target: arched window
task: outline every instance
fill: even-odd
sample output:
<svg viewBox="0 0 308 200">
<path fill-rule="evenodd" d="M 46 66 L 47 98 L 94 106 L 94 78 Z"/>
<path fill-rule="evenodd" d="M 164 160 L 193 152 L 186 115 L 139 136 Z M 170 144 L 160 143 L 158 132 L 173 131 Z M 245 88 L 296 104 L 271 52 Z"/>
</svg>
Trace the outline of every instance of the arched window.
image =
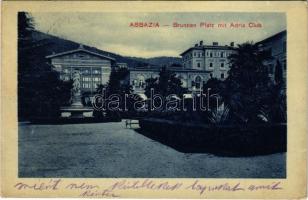
<svg viewBox="0 0 308 200">
<path fill-rule="evenodd" d="M 195 79 L 195 85 L 198 90 L 201 86 L 202 80 L 203 79 L 199 76 L 196 76 Z"/>
</svg>

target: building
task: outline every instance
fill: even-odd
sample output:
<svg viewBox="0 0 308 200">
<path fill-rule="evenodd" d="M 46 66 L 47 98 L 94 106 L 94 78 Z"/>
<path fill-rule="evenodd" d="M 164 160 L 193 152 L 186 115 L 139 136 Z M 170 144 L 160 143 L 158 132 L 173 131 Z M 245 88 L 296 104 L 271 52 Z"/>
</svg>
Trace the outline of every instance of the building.
<svg viewBox="0 0 308 200">
<path fill-rule="evenodd" d="M 72 50 L 50 55 L 46 57 L 50 60 L 50 63 L 54 66 L 55 70 L 59 72 L 61 80 L 70 80 L 74 71 L 79 71 L 81 75 L 81 81 L 80 85 L 82 94 L 91 95 L 95 92 L 98 85 L 101 84 L 105 84 L 108 82 L 112 67 L 116 66 L 116 61 L 114 58 L 91 51 L 84 48 L 82 44 L 78 49 Z"/>
<path fill-rule="evenodd" d="M 228 56 L 234 52 L 234 43 L 231 43 L 230 46 L 222 46 L 215 42 L 211 45 L 204 45 L 202 40 L 200 43 L 195 45 L 187 50 L 180 54 L 182 58 L 182 66 L 174 67 L 168 67 L 169 70 L 174 72 L 182 81 L 182 86 L 192 92 L 201 90 L 203 84 L 204 84 L 211 78 L 217 78 L 221 80 L 225 80 L 227 78 L 229 69 Z M 145 80 L 149 78 L 154 78 L 159 76 L 160 67 L 154 66 L 149 65 L 149 66 L 130 68 L 130 82 L 133 88 L 136 93 L 143 93 L 145 88 Z"/>
<path fill-rule="evenodd" d="M 286 30 L 284 30 L 257 43 L 263 51 L 264 50 L 268 50 L 273 58 L 274 59 L 269 60 L 264 63 L 268 68 L 269 75 L 274 82 L 274 76 L 276 68 L 275 68 L 277 64 L 277 61 L 279 61 L 282 67 L 284 80 L 286 80 L 287 61 L 286 56 L 287 47 L 286 42 L 287 37 L 286 34 Z"/>
<path fill-rule="evenodd" d="M 136 93 L 140 94 L 144 93 L 146 79 L 159 77 L 161 66 L 149 65 L 129 65 L 123 61 L 119 62 L 114 58 L 99 52 L 86 49 L 81 45 L 76 49 L 49 55 L 47 57 L 56 70 L 60 72 L 61 79 L 66 80 L 70 80 L 74 70 L 78 70 L 82 75 L 81 90 L 84 95 L 91 96 L 96 90 L 98 84 L 106 84 L 109 80 L 112 67 L 126 68 L 130 70 L 129 77 L 124 82 L 131 85 Z M 228 57 L 235 52 L 234 43 L 232 42 L 228 45 L 219 45 L 218 42 L 214 42 L 210 45 L 203 44 L 203 41 L 200 42 L 189 48 L 180 54 L 182 61 L 182 65 L 178 65 L 168 66 L 168 70 L 173 71 L 182 82 L 182 87 L 187 88 L 190 93 L 201 91 L 203 85 L 211 78 L 216 78 L 220 80 L 224 80 L 228 77 L 229 65 Z M 286 31 L 282 31 L 257 43 L 264 50 L 269 50 L 274 58 L 265 63 L 269 70 L 269 75 L 274 81 L 275 67 L 278 60 L 283 67 L 283 74 L 286 79 Z"/>
</svg>

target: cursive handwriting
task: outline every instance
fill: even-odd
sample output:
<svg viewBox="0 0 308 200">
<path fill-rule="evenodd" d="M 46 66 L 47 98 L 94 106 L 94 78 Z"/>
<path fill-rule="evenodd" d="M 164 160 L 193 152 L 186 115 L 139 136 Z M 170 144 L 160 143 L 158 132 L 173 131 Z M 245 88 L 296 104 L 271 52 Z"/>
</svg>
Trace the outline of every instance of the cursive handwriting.
<svg viewBox="0 0 308 200">
<path fill-rule="evenodd" d="M 282 187 L 279 187 L 281 183 L 282 182 L 273 182 L 272 184 L 264 185 L 250 185 L 248 188 L 249 191 L 266 190 L 282 190 Z"/>
<path fill-rule="evenodd" d="M 24 190 L 28 189 L 44 191 L 42 190 L 57 190 L 59 189 L 59 185 L 61 181 L 61 179 L 51 179 L 47 182 L 43 182 L 39 181 L 38 183 L 30 184 L 25 183 L 21 182 L 18 183 L 14 185 L 15 188 L 19 190 Z"/>
<path fill-rule="evenodd" d="M 93 191 L 94 190 L 87 190 L 80 194 L 80 197 L 106 197 L 110 198 L 111 197 L 116 198 L 114 197 L 119 197 L 119 196 L 106 189 L 101 191 L 97 190 Z"/>
<path fill-rule="evenodd" d="M 111 185 L 108 189 L 113 190 L 120 190 L 137 189 L 141 189 L 160 190 L 167 190 L 171 191 L 175 190 L 180 189 L 183 184 L 184 183 L 171 183 L 167 181 L 162 182 L 158 182 L 158 183 L 152 180 L 146 179 L 142 181 L 139 180 L 133 181 L 122 180 Z"/>
<path fill-rule="evenodd" d="M 94 197 L 98 198 L 103 197 L 109 198 L 120 197 L 117 192 L 125 190 L 138 190 L 167 191 L 176 191 L 183 190 L 195 192 L 201 195 L 205 195 L 210 192 L 229 191 L 227 192 L 249 191 L 251 192 L 269 190 L 274 191 L 283 189 L 281 182 L 273 182 L 269 184 L 257 184 L 243 185 L 243 183 L 237 182 L 235 183 L 225 182 L 218 184 L 213 184 L 209 183 L 204 180 L 199 180 L 197 179 L 192 182 L 188 183 L 177 181 L 161 181 L 153 179 L 143 179 L 139 180 L 137 179 L 133 180 L 121 179 L 112 183 L 108 186 L 104 185 L 104 186 L 97 184 L 91 184 L 84 182 L 79 183 L 73 182 L 66 183 L 60 179 L 51 179 L 47 180 L 43 179 L 38 179 L 38 182 L 31 184 L 24 182 L 19 182 L 13 186 L 18 190 L 52 191 L 61 190 L 73 190 L 78 192 L 80 197 Z"/>
<path fill-rule="evenodd" d="M 208 185 L 208 186 L 204 184 L 200 184 L 198 180 L 197 179 L 194 183 L 186 187 L 185 189 L 187 189 L 199 191 L 200 195 L 202 195 L 206 190 L 211 191 L 233 191 L 231 192 L 242 190 L 246 190 L 240 186 L 240 183 L 236 183 L 238 184 L 231 185 L 228 183 L 221 184 L 217 185 Z"/>
<path fill-rule="evenodd" d="M 73 189 L 78 190 L 84 190 L 99 189 L 99 186 L 97 185 L 93 185 L 84 183 L 80 184 L 73 183 L 69 184 L 65 187 L 66 189 L 75 190 Z"/>
</svg>

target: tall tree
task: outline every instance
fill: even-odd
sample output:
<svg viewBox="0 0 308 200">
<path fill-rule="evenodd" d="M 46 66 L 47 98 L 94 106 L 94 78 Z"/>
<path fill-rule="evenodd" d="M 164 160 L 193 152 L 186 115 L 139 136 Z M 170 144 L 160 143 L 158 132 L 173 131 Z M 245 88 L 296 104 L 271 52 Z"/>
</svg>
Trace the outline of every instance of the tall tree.
<svg viewBox="0 0 308 200">
<path fill-rule="evenodd" d="M 29 98 L 33 97 L 33 92 L 28 88 L 31 88 L 31 62 L 30 64 L 31 48 L 29 47 L 33 46 L 32 32 L 34 29 L 34 23 L 32 17 L 28 13 L 24 12 L 19 12 L 18 15 L 18 114 L 19 118 L 24 118 L 31 113 L 31 106 Z"/>
<path fill-rule="evenodd" d="M 104 96 L 105 105 L 107 105 L 109 101 L 108 97 L 109 98 L 112 95 L 119 95 L 121 98 L 120 105 L 119 109 L 124 109 L 125 105 L 123 100 L 125 99 L 125 95 L 128 95 L 132 94 L 132 87 L 125 81 L 128 77 L 129 73 L 128 69 L 124 68 L 113 67 L 111 71 L 108 83 L 105 85 L 99 85 L 96 92 L 98 94 L 103 94 Z M 105 116 L 111 118 L 119 118 L 119 112 L 117 111 L 112 111 L 110 110 L 106 107 L 103 108 L 108 110 L 104 111 L 106 110 L 96 110 L 94 114 L 96 115 L 94 116 L 101 118 Z M 103 104 L 97 104 L 98 107 L 102 105 Z M 130 107 L 130 105 L 127 106 Z"/>
<path fill-rule="evenodd" d="M 47 56 L 46 50 L 48 47 L 48 43 L 42 43 L 31 36 L 34 30 L 35 32 L 35 24 L 30 14 L 21 11 L 18 15 L 18 112 L 19 120 L 24 119 L 28 119 L 34 117 L 58 117 L 60 105 L 67 104 L 70 98 L 70 91 L 72 86 L 71 82 L 60 81 L 58 72 L 54 71 L 53 66 L 49 64 L 45 57 Z"/>
<path fill-rule="evenodd" d="M 267 69 L 264 63 L 266 60 L 271 59 L 269 52 L 261 50 L 258 45 L 251 42 L 247 42 L 239 45 L 236 49 L 236 53 L 229 56 L 230 66 L 229 75 L 225 82 L 226 82 L 226 87 L 223 92 L 223 96 L 226 103 L 229 104 L 230 112 L 237 118 L 239 122 L 255 122 L 257 114 L 263 105 L 268 101 L 269 95 L 269 86 L 270 80 L 268 74 Z"/>
<path fill-rule="evenodd" d="M 275 83 L 278 85 L 282 85 L 283 83 L 283 72 L 282 67 L 278 59 L 277 60 L 275 68 L 275 74 L 274 79 L 275 77 Z"/>
<path fill-rule="evenodd" d="M 155 93 L 159 93 L 160 94 L 164 97 L 166 97 L 171 94 L 174 94 L 180 97 L 184 96 L 183 95 L 186 91 L 186 89 L 182 87 L 182 83 L 180 79 L 178 77 L 177 78 L 175 73 L 169 70 L 164 66 L 159 73 L 159 78 L 151 78 L 147 80 L 146 79 L 146 84 L 145 93 L 149 98 L 150 96 L 150 91 L 152 87 L 155 91 Z"/>
</svg>

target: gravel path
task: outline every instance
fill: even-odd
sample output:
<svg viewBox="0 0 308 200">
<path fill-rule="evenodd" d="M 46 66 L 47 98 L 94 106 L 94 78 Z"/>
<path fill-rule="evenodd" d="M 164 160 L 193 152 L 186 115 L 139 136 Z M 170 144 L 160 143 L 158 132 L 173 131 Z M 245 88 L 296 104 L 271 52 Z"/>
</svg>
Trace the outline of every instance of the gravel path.
<svg viewBox="0 0 308 200">
<path fill-rule="evenodd" d="M 117 122 L 113 123 L 72 124 L 64 125 L 34 125 L 23 123 L 19 123 L 19 177 L 140 177 L 193 178 L 197 177 L 212 178 L 282 178 L 286 176 L 286 157 L 285 153 L 280 153 L 263 156 L 247 157 L 220 157 L 210 154 L 182 153 L 142 135 L 136 132 L 132 129 L 126 129 L 124 122 Z"/>
</svg>

